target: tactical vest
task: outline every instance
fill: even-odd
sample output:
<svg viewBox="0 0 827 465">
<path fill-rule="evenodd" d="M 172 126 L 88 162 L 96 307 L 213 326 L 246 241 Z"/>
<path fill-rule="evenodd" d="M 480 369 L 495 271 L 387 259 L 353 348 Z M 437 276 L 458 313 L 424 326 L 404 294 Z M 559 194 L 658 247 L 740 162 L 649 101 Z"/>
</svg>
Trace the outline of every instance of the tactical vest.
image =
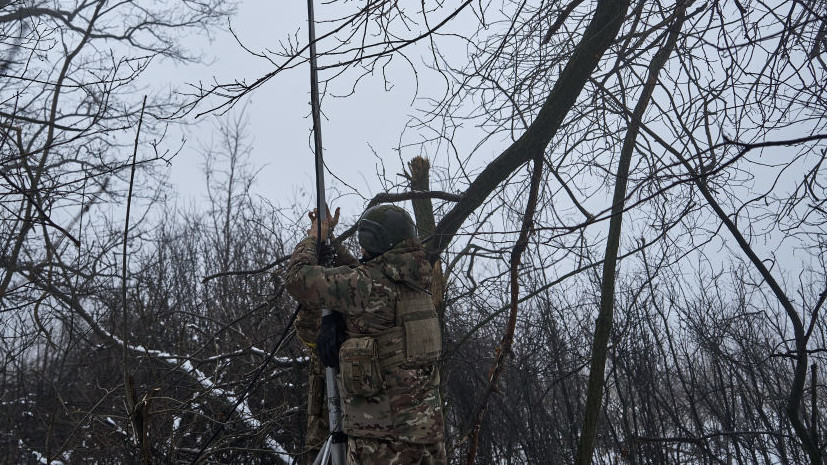
<svg viewBox="0 0 827 465">
<path fill-rule="evenodd" d="M 396 326 L 381 332 L 366 336 L 362 334 L 351 334 L 342 347 L 340 364 L 343 381 L 347 390 L 357 395 L 366 396 L 374 395 L 382 389 L 381 372 L 395 368 L 412 369 L 430 366 L 438 360 L 441 354 L 442 344 L 440 323 L 430 295 L 426 291 L 407 285 L 400 285 L 396 305 Z"/>
<path fill-rule="evenodd" d="M 439 371 L 435 368 L 442 349 L 441 326 L 430 294 L 423 289 L 399 279 L 382 266 L 370 266 L 367 271 L 377 283 L 382 283 L 382 287 L 392 287 L 394 292 L 385 294 L 387 298 L 381 311 L 387 317 L 393 317 L 393 326 L 383 330 L 379 326 L 370 332 L 351 333 L 340 349 L 340 371 L 337 377 L 341 394 L 344 417 L 343 427 L 347 435 L 426 444 L 442 441 L 444 422 L 439 391 Z"/>
</svg>

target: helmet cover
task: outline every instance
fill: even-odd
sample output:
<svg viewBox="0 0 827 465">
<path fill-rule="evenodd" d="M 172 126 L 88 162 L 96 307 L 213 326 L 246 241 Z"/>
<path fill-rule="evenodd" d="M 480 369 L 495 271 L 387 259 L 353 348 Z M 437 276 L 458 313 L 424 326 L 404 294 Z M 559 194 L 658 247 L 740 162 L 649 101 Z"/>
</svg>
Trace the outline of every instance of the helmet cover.
<svg viewBox="0 0 827 465">
<path fill-rule="evenodd" d="M 389 250 L 403 240 L 416 237 L 416 227 L 412 218 L 403 208 L 394 205 L 384 204 L 368 208 L 362 215 L 358 223 L 358 238 L 360 246 L 370 253 L 381 254 Z"/>
</svg>

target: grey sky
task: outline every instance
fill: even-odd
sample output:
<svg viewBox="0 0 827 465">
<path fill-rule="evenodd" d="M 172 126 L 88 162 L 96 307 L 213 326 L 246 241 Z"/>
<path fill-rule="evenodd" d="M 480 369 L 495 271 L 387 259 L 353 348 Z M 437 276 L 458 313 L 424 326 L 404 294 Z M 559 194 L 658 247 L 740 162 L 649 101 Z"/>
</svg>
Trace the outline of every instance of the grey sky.
<svg viewBox="0 0 827 465">
<path fill-rule="evenodd" d="M 388 91 L 383 90 L 381 76 L 368 77 L 351 97 L 345 98 L 325 97 L 322 104 L 324 115 L 322 131 L 327 165 L 336 174 L 366 197 L 372 196 L 381 188 L 375 176 L 379 163 L 372 149 L 383 158 L 389 175 L 395 178 L 401 167 L 398 155 L 393 149 L 410 112 L 416 83 L 399 68 L 391 68 L 394 87 Z M 314 186 L 314 164 L 309 139 L 312 122 L 309 116 L 309 70 L 303 66 L 279 75 L 254 92 L 247 107 L 250 121 L 249 132 L 253 148 L 250 160 L 255 167 L 263 167 L 254 191 L 279 204 L 288 205 L 300 190 L 313 192 Z M 276 49 L 279 42 L 291 35 L 306 43 L 307 10 L 305 2 L 285 2 L 281 4 L 258 0 L 242 1 L 231 26 L 246 46 L 252 50 Z M 229 33 L 218 33 L 214 43 L 202 46 L 208 65 L 184 66 L 165 63 L 160 72 L 164 75 L 171 70 L 174 84 L 200 81 L 209 84 L 214 78 L 222 82 L 237 79 L 252 81 L 273 68 L 271 64 L 244 51 Z M 190 128 L 186 147 L 173 163 L 170 180 L 183 198 L 203 198 L 203 179 L 200 175 L 201 158 L 197 147 L 208 142 L 212 134 L 210 116 L 199 118 L 197 126 Z M 351 194 L 338 202 L 352 215 L 357 214 L 364 202 L 359 196 Z M 324 15 L 324 5 L 316 5 L 317 15 Z M 328 185 L 336 182 L 328 176 Z M 303 198 L 308 205 L 313 199 Z"/>
<path fill-rule="evenodd" d="M 399 182 L 397 175 L 401 169 L 400 156 L 394 149 L 399 142 L 399 135 L 414 110 L 412 105 L 417 85 L 406 65 L 399 60 L 388 69 L 394 86 L 390 91 L 384 91 L 381 76 L 369 76 L 360 83 L 354 95 L 341 99 L 326 96 L 323 101 L 323 134 L 326 164 L 334 173 L 359 192 L 355 195 L 350 188 L 342 187 L 345 197 L 337 200 L 331 191 L 327 195 L 332 204 L 344 206 L 346 218 L 358 215 L 365 200 L 384 189 L 376 177 L 380 162 L 372 150 L 382 159 L 388 180 Z M 284 72 L 253 92 L 247 110 L 250 121 L 249 133 L 253 147 L 251 162 L 256 168 L 263 167 L 254 190 L 277 204 L 288 206 L 302 192 L 307 195 L 298 198 L 301 207 L 314 203 L 313 155 L 309 142 L 310 130 L 309 81 L 307 65 Z M 307 10 L 305 2 L 274 2 L 259 0 L 243 0 L 231 25 L 245 46 L 254 51 L 277 50 L 280 42 L 292 37 L 302 45 L 306 43 Z M 216 33 L 214 43 L 202 45 L 209 65 L 173 67 L 175 83 L 244 80 L 251 82 L 272 69 L 273 65 L 244 51 L 229 33 Z M 210 117 L 202 117 L 197 126 L 193 127 L 184 150 L 175 160 L 171 169 L 171 181 L 183 197 L 203 198 L 203 179 L 200 174 L 201 157 L 196 150 L 212 136 Z M 475 159 L 466 165 L 469 169 L 493 159 L 498 153 L 495 141 L 484 149 L 476 152 Z M 426 82 L 428 72 L 418 67 L 420 96 L 430 93 L 429 84 L 438 85 L 438 81 Z M 333 15 L 329 9 L 337 6 L 316 1 L 317 20 Z M 592 210 L 599 211 L 606 207 L 608 199 L 601 195 L 589 198 Z M 449 168 L 455 161 L 443 154 L 435 165 Z M 327 25 L 320 20 L 317 33 L 323 34 Z M 332 89 L 334 94 L 348 92 L 346 87 Z M 401 159 L 407 160 L 415 154 L 406 150 Z M 463 140 L 457 136 L 453 141 L 462 148 Z M 328 185 L 333 187 L 337 182 L 328 175 Z M 346 76 L 341 81 L 343 85 L 353 81 Z M 472 152 L 459 149 L 461 157 Z M 465 146 L 472 146 L 474 142 L 465 140 Z M 466 18 L 457 18 L 456 25 Z"/>
</svg>

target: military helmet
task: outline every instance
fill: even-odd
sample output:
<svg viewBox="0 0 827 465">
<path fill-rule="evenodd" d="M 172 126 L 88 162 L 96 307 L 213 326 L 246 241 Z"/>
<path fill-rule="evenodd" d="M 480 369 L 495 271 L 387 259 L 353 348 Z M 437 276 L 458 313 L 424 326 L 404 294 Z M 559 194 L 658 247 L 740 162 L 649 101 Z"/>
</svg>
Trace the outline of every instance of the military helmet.
<svg viewBox="0 0 827 465">
<path fill-rule="evenodd" d="M 410 215 L 403 209 L 394 205 L 384 204 L 368 208 L 361 216 L 358 223 L 358 236 L 359 244 L 368 252 L 375 254 L 381 254 L 389 250 L 403 240 L 417 237 L 415 224 Z"/>
</svg>

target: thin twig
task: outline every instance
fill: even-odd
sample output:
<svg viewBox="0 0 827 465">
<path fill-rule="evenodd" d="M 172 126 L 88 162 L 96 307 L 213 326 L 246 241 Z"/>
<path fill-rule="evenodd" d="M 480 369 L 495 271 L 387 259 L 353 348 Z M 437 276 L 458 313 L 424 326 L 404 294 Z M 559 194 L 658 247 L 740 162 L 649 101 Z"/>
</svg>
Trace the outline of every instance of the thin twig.
<svg viewBox="0 0 827 465">
<path fill-rule="evenodd" d="M 258 274 L 265 272 L 288 260 L 291 256 L 283 256 L 263 267 L 252 270 L 244 270 L 225 272 L 208 275 L 202 279 L 202 284 L 216 278 L 230 276 L 242 276 Z"/>
<path fill-rule="evenodd" d="M 128 315 L 127 292 L 127 256 L 129 225 L 136 161 L 140 134 L 147 97 L 144 96 L 135 138 L 127 199 L 125 223 L 123 237 L 122 260 L 122 299 L 123 311 L 122 330 L 123 352 L 123 370 L 126 406 L 129 420 L 133 427 L 133 431 L 139 444 L 143 445 L 144 439 L 142 432 L 137 426 L 147 419 L 135 419 L 137 398 L 128 368 Z M 148 457 L 144 457 L 144 462 L 148 461 Z"/>
</svg>

